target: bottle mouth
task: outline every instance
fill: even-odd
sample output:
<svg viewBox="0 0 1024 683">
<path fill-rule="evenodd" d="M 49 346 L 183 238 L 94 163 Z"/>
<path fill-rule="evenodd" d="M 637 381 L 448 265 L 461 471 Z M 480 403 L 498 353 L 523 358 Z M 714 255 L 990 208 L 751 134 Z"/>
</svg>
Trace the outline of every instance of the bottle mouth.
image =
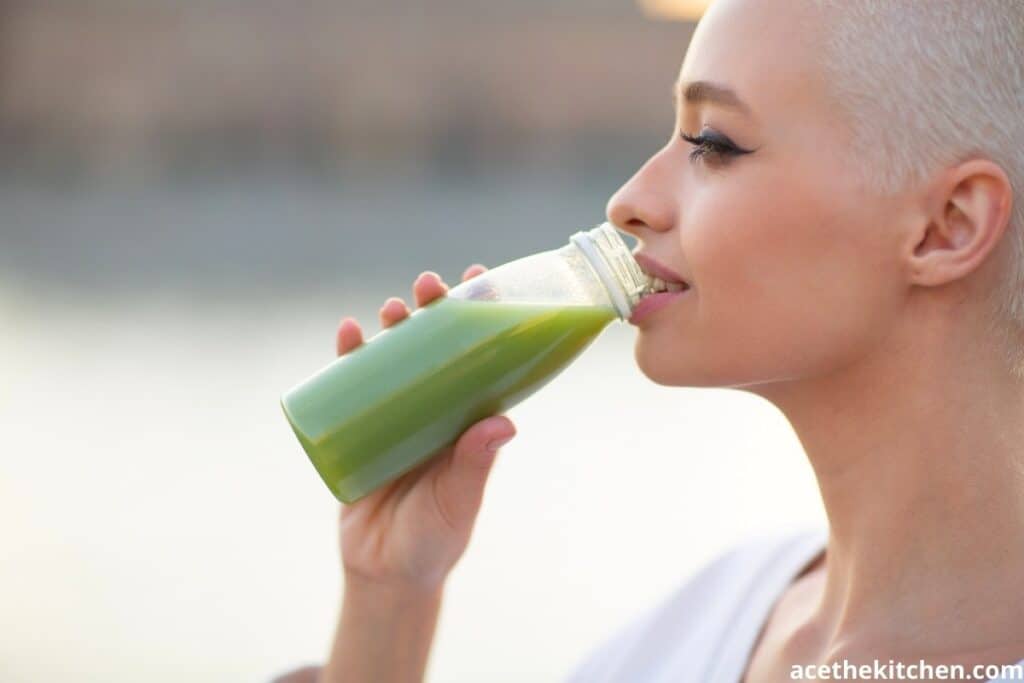
<svg viewBox="0 0 1024 683">
<path fill-rule="evenodd" d="M 617 229 L 611 224 L 606 222 L 588 231 L 580 231 L 570 238 L 584 253 L 597 272 L 620 316 L 627 320 L 632 314 L 633 309 L 642 297 L 650 292 L 654 281 L 643 271 Z"/>
</svg>

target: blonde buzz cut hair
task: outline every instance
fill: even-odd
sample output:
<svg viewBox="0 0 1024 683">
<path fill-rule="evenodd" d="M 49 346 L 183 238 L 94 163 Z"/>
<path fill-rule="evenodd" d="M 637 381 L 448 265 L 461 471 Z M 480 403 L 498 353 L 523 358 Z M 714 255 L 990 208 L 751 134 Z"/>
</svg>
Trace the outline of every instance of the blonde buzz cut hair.
<svg viewBox="0 0 1024 683">
<path fill-rule="evenodd" d="M 863 159 L 867 185 L 880 192 L 892 192 L 922 181 L 937 170 L 970 158 L 984 157 L 1002 166 L 1014 188 L 1014 209 L 1006 235 L 1004 277 L 988 302 L 993 317 L 990 332 L 1005 351 L 1008 368 L 1019 379 L 1024 380 L 1024 97 L 1024 0 L 811 0 L 819 8 L 826 27 L 822 47 L 827 83 L 847 117 L 857 155 Z"/>
</svg>

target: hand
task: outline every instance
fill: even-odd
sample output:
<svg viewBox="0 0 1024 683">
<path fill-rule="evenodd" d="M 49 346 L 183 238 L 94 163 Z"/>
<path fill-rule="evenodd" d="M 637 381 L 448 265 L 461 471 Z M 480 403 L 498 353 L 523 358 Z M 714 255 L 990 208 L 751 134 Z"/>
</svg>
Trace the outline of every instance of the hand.
<svg viewBox="0 0 1024 683">
<path fill-rule="evenodd" d="M 507 417 L 499 415 L 483 419 L 466 430 L 453 445 L 442 449 L 411 471 L 354 503 L 342 505 L 340 516 L 340 547 L 347 584 L 368 584 L 386 588 L 428 590 L 439 588 L 465 550 L 480 507 L 483 491 L 498 448 L 516 435 L 515 427 Z M 448 292 L 448 287 L 437 274 L 428 271 L 420 274 L 412 286 L 417 306 L 422 307 Z M 336 342 L 338 356 L 348 353 L 363 343 L 361 327 L 353 318 L 345 318 L 339 325 Z M 392 296 L 378 311 L 382 327 L 387 328 L 405 319 L 411 313 L 402 299 Z M 485 271 L 486 267 L 475 265 L 467 268 L 461 279 L 465 281 Z"/>
</svg>

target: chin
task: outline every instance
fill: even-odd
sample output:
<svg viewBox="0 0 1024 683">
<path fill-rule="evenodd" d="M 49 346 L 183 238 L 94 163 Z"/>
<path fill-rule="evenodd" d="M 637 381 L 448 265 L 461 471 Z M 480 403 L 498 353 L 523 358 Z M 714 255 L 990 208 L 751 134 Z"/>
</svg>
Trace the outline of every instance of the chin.
<svg viewBox="0 0 1024 683">
<path fill-rule="evenodd" d="M 683 341 L 670 335 L 657 335 L 642 331 L 637 337 L 634 348 L 634 358 L 641 372 L 654 383 L 664 386 L 707 388 L 717 388 L 737 386 L 748 383 L 751 376 L 759 376 L 736 358 L 731 358 L 728 352 L 712 357 L 701 357 L 695 346 L 683 347 Z"/>
<path fill-rule="evenodd" d="M 642 330 L 637 338 L 634 348 L 634 357 L 638 367 L 644 375 L 657 384 L 665 386 L 684 386 L 687 382 L 680 382 L 679 377 L 684 369 L 678 367 L 671 361 L 679 359 L 673 359 L 674 350 L 671 345 L 659 344 L 648 334 L 645 338 L 645 334 Z"/>
</svg>

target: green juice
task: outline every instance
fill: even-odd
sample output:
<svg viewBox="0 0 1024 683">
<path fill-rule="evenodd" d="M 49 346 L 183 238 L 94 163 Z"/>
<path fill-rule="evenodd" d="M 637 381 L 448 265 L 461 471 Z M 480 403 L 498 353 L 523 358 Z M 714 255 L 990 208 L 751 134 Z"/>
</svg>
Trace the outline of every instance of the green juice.
<svg viewBox="0 0 1024 683">
<path fill-rule="evenodd" d="M 416 466 L 441 447 L 452 443 L 463 431 L 484 417 L 503 412 L 539 389 L 569 364 L 617 315 L 612 308 L 578 305 L 517 304 L 442 298 L 419 310 L 392 328 L 386 329 L 284 395 L 281 402 L 288 420 L 323 481 L 340 501 L 353 502 Z"/>
</svg>

